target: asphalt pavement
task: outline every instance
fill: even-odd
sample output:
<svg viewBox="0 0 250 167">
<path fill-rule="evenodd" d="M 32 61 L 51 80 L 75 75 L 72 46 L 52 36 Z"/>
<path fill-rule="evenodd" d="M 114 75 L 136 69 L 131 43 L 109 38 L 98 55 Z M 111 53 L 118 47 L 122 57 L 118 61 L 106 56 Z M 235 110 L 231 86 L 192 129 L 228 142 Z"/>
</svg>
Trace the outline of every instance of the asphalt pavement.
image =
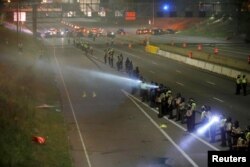
<svg viewBox="0 0 250 167">
<path fill-rule="evenodd" d="M 218 142 L 210 144 L 207 138 L 185 132 L 186 126 L 175 122 L 166 118 L 160 119 L 157 116 L 157 110 L 150 108 L 145 103 L 141 103 L 138 95 L 134 96 L 130 95 L 131 88 L 131 84 L 127 79 L 127 75 L 123 72 L 117 72 L 116 69 L 104 64 L 103 59 L 106 39 L 97 39 L 97 46 L 89 39 L 84 39 L 94 46 L 94 56 L 87 56 L 81 51 L 73 46 L 67 44 L 67 40 L 58 38 L 44 39 L 48 52 L 55 65 L 56 77 L 61 94 L 66 125 L 69 131 L 70 150 L 72 154 L 72 160 L 76 167 L 81 166 L 96 167 L 100 166 L 105 167 L 121 167 L 134 166 L 138 167 L 153 166 L 165 167 L 170 166 L 207 166 L 207 150 L 224 150 L 228 148 L 221 148 Z M 119 53 L 123 53 L 124 58 L 128 57 L 133 60 L 134 66 L 139 66 L 142 74 L 148 81 L 156 81 L 160 83 L 164 83 L 172 89 L 174 93 L 181 92 L 186 98 L 192 97 L 197 101 L 198 107 L 203 104 L 207 104 L 211 105 L 213 110 L 217 110 L 226 114 L 230 115 L 235 119 L 239 119 L 242 127 L 249 122 L 248 104 L 249 96 L 244 97 L 234 95 L 234 81 L 228 78 L 194 68 L 190 66 L 160 57 L 146 53 L 139 48 L 141 47 L 130 49 L 123 45 L 114 46 L 116 57 Z"/>
<path fill-rule="evenodd" d="M 210 144 L 207 138 L 185 132 L 186 126 L 165 118 L 161 119 L 157 119 L 157 111 L 140 102 L 138 95 L 132 96 L 129 94 L 131 90 L 131 83 L 127 79 L 127 75 L 123 72 L 117 72 L 116 69 L 104 64 L 103 58 L 106 47 L 106 42 L 111 40 L 101 36 L 94 43 L 92 39 L 84 38 L 84 40 L 90 43 L 94 48 L 94 56 L 86 56 L 82 51 L 67 43 L 67 38 L 55 38 L 43 39 L 49 55 L 55 64 L 56 78 L 62 99 L 63 109 L 65 116 L 65 123 L 69 130 L 69 134 L 70 150 L 72 154 L 72 159 L 75 166 L 100 167 L 155 166 L 207 166 L 207 150 L 224 150 L 228 148 L 219 147 L 219 142 Z M 240 121 L 240 125 L 243 129 L 250 123 L 249 104 L 250 96 L 235 96 L 235 83 L 232 79 L 195 68 L 191 66 L 144 52 L 142 46 L 137 46 L 129 49 L 127 45 L 123 45 L 123 40 L 115 40 L 116 45 L 112 46 L 115 50 L 115 64 L 117 54 L 123 53 L 124 59 L 128 57 L 132 60 L 134 65 L 139 67 L 142 75 L 149 81 L 153 81 L 164 84 L 171 88 L 174 94 L 179 92 L 187 99 L 192 96 L 196 101 L 199 109 L 201 105 L 206 104 L 211 105 L 213 111 L 224 114 Z M 51 27 L 51 23 L 39 25 L 43 28 Z M 199 121 L 199 114 L 197 114 L 197 121 Z"/>
</svg>

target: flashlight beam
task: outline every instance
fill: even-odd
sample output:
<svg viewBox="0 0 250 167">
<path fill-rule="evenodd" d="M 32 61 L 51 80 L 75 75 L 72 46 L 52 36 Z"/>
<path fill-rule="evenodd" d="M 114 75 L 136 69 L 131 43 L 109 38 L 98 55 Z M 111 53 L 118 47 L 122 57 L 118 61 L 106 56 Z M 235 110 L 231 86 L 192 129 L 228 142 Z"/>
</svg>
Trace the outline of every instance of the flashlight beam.
<svg viewBox="0 0 250 167">
<path fill-rule="evenodd" d="M 183 151 L 174 141 L 165 131 L 161 129 L 158 125 L 143 109 L 128 93 L 123 90 L 121 91 L 134 103 L 137 107 L 150 121 L 163 135 L 167 139 L 171 142 L 178 151 L 189 161 L 192 166 L 197 167 L 199 166 Z"/>
<path fill-rule="evenodd" d="M 206 141 L 195 134 L 191 133 L 189 134 L 198 140 L 212 149 L 216 151 L 220 151 L 221 150 L 217 148 Z M 159 112 L 155 109 L 153 109 L 146 104 L 142 102 L 137 98 L 134 96 L 130 94 L 131 97 L 135 100 L 143 105 L 156 113 L 157 113 Z M 170 122 L 177 127 L 184 131 L 188 130 L 182 126 L 178 124 L 174 121 L 172 120 L 170 120 L 166 117 L 162 117 L 165 119 Z M 129 92 L 124 91 L 127 93 Z"/>
</svg>

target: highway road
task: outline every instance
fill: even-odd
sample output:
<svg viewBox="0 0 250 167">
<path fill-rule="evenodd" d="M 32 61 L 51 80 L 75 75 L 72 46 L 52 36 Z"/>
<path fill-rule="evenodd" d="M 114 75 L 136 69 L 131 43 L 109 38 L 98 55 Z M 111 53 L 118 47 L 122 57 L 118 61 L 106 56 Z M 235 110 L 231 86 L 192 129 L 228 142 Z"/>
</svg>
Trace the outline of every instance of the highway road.
<svg viewBox="0 0 250 167">
<path fill-rule="evenodd" d="M 169 44 L 175 43 L 176 46 L 181 47 L 182 47 L 183 43 L 186 43 L 188 48 L 192 49 L 197 50 L 197 45 L 200 44 L 202 45 L 202 50 L 208 53 L 213 54 L 214 52 L 214 48 L 217 47 L 219 51 L 219 54 L 241 60 L 246 61 L 247 57 L 250 55 L 249 42 L 248 44 L 241 38 L 236 39 L 236 38 L 229 39 L 221 38 L 211 38 L 207 37 L 193 36 L 183 35 L 178 32 L 175 34 L 153 35 L 136 35 L 136 37 L 135 38 L 135 33 L 137 28 L 146 27 L 148 27 L 148 25 L 128 26 L 120 25 L 105 26 L 105 27 L 101 24 L 92 20 L 89 21 L 85 19 L 64 19 L 65 21 L 74 25 L 76 25 L 86 27 L 99 27 L 106 29 L 108 31 L 112 31 L 116 32 L 118 28 L 124 28 L 124 29 L 129 35 L 134 37 L 134 41 L 139 41 L 140 43 L 143 39 L 148 38 L 152 44 Z"/>
<path fill-rule="evenodd" d="M 207 166 L 207 150 L 223 150 L 228 149 L 220 147 L 220 142 L 210 144 L 208 139 L 202 136 L 195 134 L 185 132 L 186 126 L 163 117 L 162 119 L 157 118 L 157 110 L 150 108 L 145 103 L 141 103 L 137 95 L 133 96 L 130 94 L 131 86 L 134 82 L 130 81 L 125 72 L 118 72 L 116 69 L 104 64 L 103 58 L 106 47 L 107 38 L 99 38 L 94 42 L 86 37 L 84 40 L 90 43 L 94 48 L 94 56 L 85 56 L 82 51 L 67 43 L 67 40 L 62 38 L 53 38 L 43 39 L 46 50 L 46 54 L 53 63 L 59 90 L 60 90 L 65 118 L 65 123 L 69 130 L 69 134 L 70 150 L 72 154 L 72 160 L 76 167 L 80 166 L 95 167 L 121 167 L 134 166 L 138 167 L 153 166 L 161 167 L 174 166 Z M 120 53 L 132 60 L 134 65 L 139 67 L 142 75 L 148 81 L 153 81 L 164 84 L 171 88 L 174 94 L 179 92 L 187 99 L 192 96 L 197 102 L 197 111 L 204 104 L 210 105 L 213 111 L 224 114 L 240 121 L 240 126 L 244 129 L 250 122 L 249 104 L 250 96 L 234 95 L 235 91 L 235 86 L 234 81 L 229 78 L 198 69 L 181 63 L 158 56 L 146 53 L 139 47 L 128 49 L 127 45 L 118 44 L 113 46 L 115 50 L 115 57 Z M 40 28 L 55 26 L 50 24 L 43 24 Z M 197 114 L 197 121 L 199 121 L 199 114 Z M 117 43 L 122 43 L 120 39 Z"/>
</svg>

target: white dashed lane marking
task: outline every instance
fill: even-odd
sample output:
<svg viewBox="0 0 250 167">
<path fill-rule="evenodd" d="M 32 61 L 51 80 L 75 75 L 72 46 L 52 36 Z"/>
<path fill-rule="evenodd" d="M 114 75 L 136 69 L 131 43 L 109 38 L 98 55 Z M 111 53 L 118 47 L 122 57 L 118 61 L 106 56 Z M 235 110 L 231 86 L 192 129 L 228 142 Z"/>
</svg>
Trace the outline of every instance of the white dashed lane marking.
<svg viewBox="0 0 250 167">
<path fill-rule="evenodd" d="M 150 70 L 149 72 L 153 74 L 156 73 L 154 71 Z"/>
<path fill-rule="evenodd" d="M 213 98 L 213 99 L 218 101 L 222 103 L 224 102 L 224 101 L 218 98 L 214 97 Z"/>
<path fill-rule="evenodd" d="M 158 65 L 157 64 L 157 63 L 153 61 L 152 64 Z"/>
<path fill-rule="evenodd" d="M 210 81 L 206 81 L 206 83 L 213 85 L 217 85 L 216 84 Z"/>
<path fill-rule="evenodd" d="M 176 84 L 183 86 L 184 86 L 184 84 L 179 82 L 176 82 Z"/>
<path fill-rule="evenodd" d="M 177 70 L 175 71 L 178 73 L 183 73 L 181 71 Z"/>
</svg>

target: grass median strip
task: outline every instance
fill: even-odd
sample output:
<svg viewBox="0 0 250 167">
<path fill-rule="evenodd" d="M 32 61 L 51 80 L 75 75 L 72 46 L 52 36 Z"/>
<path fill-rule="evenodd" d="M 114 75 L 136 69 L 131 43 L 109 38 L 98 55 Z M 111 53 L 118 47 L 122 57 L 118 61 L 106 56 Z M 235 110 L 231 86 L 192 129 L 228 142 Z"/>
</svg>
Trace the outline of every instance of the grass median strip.
<svg viewBox="0 0 250 167">
<path fill-rule="evenodd" d="M 5 42 L 1 42 L 0 47 L 1 51 L 0 56 L 0 130 L 0 166 L 17 167 L 31 167 L 38 166 L 47 167 L 71 167 L 72 164 L 69 153 L 69 146 L 66 134 L 66 128 L 61 110 L 60 97 L 54 81 L 54 76 L 53 72 L 48 72 L 48 70 L 44 68 L 39 68 L 36 66 L 39 55 L 37 51 L 40 48 L 39 43 L 33 41 L 32 37 L 21 34 L 20 37 L 23 41 L 24 46 L 24 50 L 22 54 L 18 53 L 15 47 L 16 34 L 1 27 L 0 32 L 2 39 L 8 38 L 8 46 Z M 40 145 L 33 141 L 32 142 L 32 137 L 37 135 L 45 137 L 46 141 L 44 145 Z M 43 104 L 53 105 L 55 107 L 47 108 L 38 108 L 36 107 Z M 46 65 L 50 66 L 50 62 L 48 60 Z"/>
</svg>

